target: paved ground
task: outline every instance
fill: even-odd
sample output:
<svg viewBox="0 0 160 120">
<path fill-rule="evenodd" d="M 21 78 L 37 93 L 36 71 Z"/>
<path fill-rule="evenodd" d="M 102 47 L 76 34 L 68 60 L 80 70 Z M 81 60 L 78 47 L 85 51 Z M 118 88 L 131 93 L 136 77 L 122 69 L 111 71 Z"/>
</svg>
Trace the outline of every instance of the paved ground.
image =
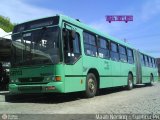
<svg viewBox="0 0 160 120">
<path fill-rule="evenodd" d="M 101 91 L 99 96 L 93 97 L 95 98 L 86 99 L 81 96 L 81 94 L 77 94 L 57 95 L 50 95 L 46 97 L 43 95 L 44 96 L 39 95 L 35 96 L 36 95 L 28 96 L 19 96 L 15 98 L 16 100 L 12 99 L 14 100 L 7 102 L 4 101 L 4 97 L 6 93 L 4 94 L 0 93 L 0 114 L 5 114 L 3 113 L 10 114 L 160 114 L 160 83 L 155 83 L 153 87 L 149 86 L 138 87 L 130 91 L 126 90 L 123 88 L 109 89 L 103 90 Z M 83 119 L 84 118 L 79 117 L 79 119 Z M 88 115 L 88 119 L 90 118 Z M 78 117 L 77 115 L 76 118 Z"/>
</svg>

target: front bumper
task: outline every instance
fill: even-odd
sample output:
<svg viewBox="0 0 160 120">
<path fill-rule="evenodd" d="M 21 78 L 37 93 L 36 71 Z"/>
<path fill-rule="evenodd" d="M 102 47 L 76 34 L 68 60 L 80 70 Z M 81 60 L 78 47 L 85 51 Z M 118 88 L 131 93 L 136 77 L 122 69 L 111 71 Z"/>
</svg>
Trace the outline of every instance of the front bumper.
<svg viewBox="0 0 160 120">
<path fill-rule="evenodd" d="M 13 84 L 9 84 L 9 90 L 11 94 L 14 93 L 12 94 L 27 93 L 47 93 L 56 92 L 63 93 L 64 91 L 64 89 L 63 82 L 48 82 L 50 83 L 42 84 L 29 84 L 21 85 Z"/>
</svg>

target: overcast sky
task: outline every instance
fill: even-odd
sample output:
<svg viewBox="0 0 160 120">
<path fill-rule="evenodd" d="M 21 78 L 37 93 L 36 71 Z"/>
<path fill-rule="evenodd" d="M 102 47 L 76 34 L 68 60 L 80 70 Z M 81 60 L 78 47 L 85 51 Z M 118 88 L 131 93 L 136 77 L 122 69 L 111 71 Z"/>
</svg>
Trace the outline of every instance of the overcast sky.
<svg viewBox="0 0 160 120">
<path fill-rule="evenodd" d="M 25 22 L 25 21 L 39 18 L 48 16 L 52 16 L 56 14 L 63 14 L 71 17 L 80 19 L 83 22 L 97 29 L 107 33 L 120 39 L 126 39 L 128 43 L 132 45 L 138 49 L 148 53 L 156 57 L 160 57 L 160 0 L 1 0 L 0 5 L 0 15 L 2 15 L 10 18 L 12 22 L 17 23 Z M 105 20 L 105 15 L 133 15 L 133 21 L 127 23 L 123 22 L 112 22 L 110 23 Z"/>
</svg>

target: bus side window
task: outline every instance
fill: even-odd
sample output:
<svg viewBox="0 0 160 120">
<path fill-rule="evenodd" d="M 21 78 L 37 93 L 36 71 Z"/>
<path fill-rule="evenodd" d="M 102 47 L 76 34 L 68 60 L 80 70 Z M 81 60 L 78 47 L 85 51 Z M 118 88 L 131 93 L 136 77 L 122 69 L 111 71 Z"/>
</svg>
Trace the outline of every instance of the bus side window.
<svg viewBox="0 0 160 120">
<path fill-rule="evenodd" d="M 154 58 L 155 62 L 155 69 L 157 66 L 157 60 L 155 59 Z"/>
<path fill-rule="evenodd" d="M 151 63 L 152 67 L 154 67 L 153 62 L 153 58 L 151 58 Z"/>
<path fill-rule="evenodd" d="M 84 50 L 85 54 L 91 56 L 96 57 L 97 55 L 97 50 L 96 37 L 94 34 L 89 34 L 91 33 L 84 32 L 83 34 L 84 38 L 83 36 L 84 40 Z"/>
<path fill-rule="evenodd" d="M 126 48 L 123 46 L 119 45 L 119 49 L 120 59 L 122 62 L 127 62 L 127 61 Z"/>
<path fill-rule="evenodd" d="M 156 67 L 155 60 L 156 59 L 152 58 L 153 63 L 153 67 Z"/>
<path fill-rule="evenodd" d="M 99 53 L 99 57 L 104 58 L 109 58 L 109 44 L 108 40 L 101 38 L 99 38 L 99 50 L 98 48 Z"/>
<path fill-rule="evenodd" d="M 128 48 L 127 49 L 127 53 L 128 63 L 133 64 L 134 63 L 133 50 L 132 50 Z"/>
<path fill-rule="evenodd" d="M 112 60 L 119 61 L 118 47 L 118 44 L 111 42 L 111 48 L 110 55 Z"/>
<path fill-rule="evenodd" d="M 149 66 L 148 59 L 148 58 L 145 54 L 144 59 L 145 57 L 145 66 Z"/>
<path fill-rule="evenodd" d="M 152 67 L 152 64 L 151 59 L 152 58 L 148 57 L 149 63 L 149 67 Z"/>
<path fill-rule="evenodd" d="M 141 63 L 143 67 L 145 64 L 144 59 L 144 55 L 143 54 L 139 55 L 141 56 Z"/>
</svg>

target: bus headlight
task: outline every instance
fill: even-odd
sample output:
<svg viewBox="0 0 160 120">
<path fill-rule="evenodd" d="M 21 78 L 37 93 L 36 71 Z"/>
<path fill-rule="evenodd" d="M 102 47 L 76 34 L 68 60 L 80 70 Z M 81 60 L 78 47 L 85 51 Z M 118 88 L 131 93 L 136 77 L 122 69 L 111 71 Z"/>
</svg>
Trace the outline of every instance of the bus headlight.
<svg viewBox="0 0 160 120">
<path fill-rule="evenodd" d="M 44 79 L 47 81 L 51 81 L 55 80 L 55 77 L 53 76 L 49 76 Z"/>
<path fill-rule="evenodd" d="M 14 83 L 14 80 L 11 80 L 11 83 Z"/>
</svg>

